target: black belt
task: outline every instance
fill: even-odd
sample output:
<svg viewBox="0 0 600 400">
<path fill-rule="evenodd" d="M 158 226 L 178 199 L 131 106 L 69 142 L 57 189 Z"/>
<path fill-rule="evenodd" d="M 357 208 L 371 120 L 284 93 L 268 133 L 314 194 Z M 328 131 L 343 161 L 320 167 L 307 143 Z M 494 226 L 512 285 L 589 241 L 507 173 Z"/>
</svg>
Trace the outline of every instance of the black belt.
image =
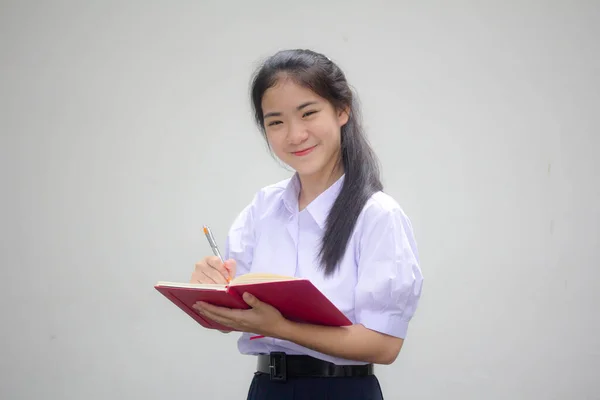
<svg viewBox="0 0 600 400">
<path fill-rule="evenodd" d="M 373 364 L 359 365 L 339 365 L 329 362 L 304 355 L 288 355 L 282 352 L 273 352 L 268 355 L 258 355 L 257 371 L 270 375 L 271 380 L 285 381 L 289 377 L 362 377 L 374 374 Z"/>
</svg>

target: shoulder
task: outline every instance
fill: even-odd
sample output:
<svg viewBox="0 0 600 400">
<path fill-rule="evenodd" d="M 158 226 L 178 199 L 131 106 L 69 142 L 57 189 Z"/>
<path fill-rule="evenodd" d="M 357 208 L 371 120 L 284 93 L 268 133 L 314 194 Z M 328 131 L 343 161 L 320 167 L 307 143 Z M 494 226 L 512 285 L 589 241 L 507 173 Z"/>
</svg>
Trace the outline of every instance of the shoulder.
<svg viewBox="0 0 600 400">
<path fill-rule="evenodd" d="M 268 204 L 279 201 L 281 200 L 283 195 L 290 184 L 293 178 L 286 178 L 288 179 L 281 180 L 275 183 L 265 186 L 261 188 L 256 192 L 255 199 L 261 200 L 260 201 L 265 204 Z"/>
<path fill-rule="evenodd" d="M 398 202 L 390 195 L 381 191 L 376 192 L 368 199 L 363 208 L 362 213 L 363 218 L 370 220 L 395 217 L 401 216 L 406 217 L 404 211 Z"/>
<path fill-rule="evenodd" d="M 418 256 L 417 244 L 411 221 L 399 203 L 391 196 L 382 192 L 377 192 L 371 196 L 364 206 L 356 226 L 357 243 L 363 255 L 366 253 L 376 257 L 383 257 L 383 254 L 388 254 L 392 257 L 406 257 L 408 253 L 416 260 Z"/>
<path fill-rule="evenodd" d="M 254 193 L 252 200 L 244 206 L 244 207 L 237 215 L 230 228 L 230 235 L 237 233 L 242 233 L 255 232 L 260 223 L 266 216 L 271 215 L 276 211 L 281 203 L 283 194 L 291 179 L 289 178 L 263 187 Z"/>
<path fill-rule="evenodd" d="M 265 186 L 256 191 L 251 202 L 246 206 L 246 210 L 250 211 L 259 219 L 277 210 L 282 203 L 284 194 L 291 183 L 292 178 L 288 178 Z"/>
<path fill-rule="evenodd" d="M 357 222 L 357 227 L 362 235 L 370 235 L 374 229 L 379 229 L 386 228 L 394 230 L 412 231 L 412 225 L 410 220 L 404 210 L 395 198 L 385 192 L 379 191 L 373 194 L 367 201 L 364 206 Z"/>
</svg>

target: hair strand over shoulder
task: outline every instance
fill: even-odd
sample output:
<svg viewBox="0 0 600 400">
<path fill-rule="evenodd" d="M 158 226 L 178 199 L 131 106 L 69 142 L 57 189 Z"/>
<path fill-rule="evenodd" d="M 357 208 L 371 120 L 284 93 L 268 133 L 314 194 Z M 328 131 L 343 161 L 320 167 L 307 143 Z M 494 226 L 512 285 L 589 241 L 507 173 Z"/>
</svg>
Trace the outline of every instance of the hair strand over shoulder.
<svg viewBox="0 0 600 400">
<path fill-rule="evenodd" d="M 368 142 L 361 123 L 358 102 L 341 69 L 327 57 L 314 51 L 297 49 L 280 51 L 266 60 L 257 71 L 252 79 L 251 96 L 255 120 L 261 130 L 265 135 L 262 105 L 262 98 L 266 90 L 275 85 L 282 73 L 298 84 L 309 89 L 330 102 L 337 110 L 349 110 L 349 119 L 341 130 L 341 161 L 344 171 L 344 183 L 327 217 L 326 228 L 322 239 L 319 255 L 325 274 L 330 275 L 335 272 L 345 252 L 359 216 L 368 199 L 376 192 L 383 190 L 377 158 Z"/>
</svg>

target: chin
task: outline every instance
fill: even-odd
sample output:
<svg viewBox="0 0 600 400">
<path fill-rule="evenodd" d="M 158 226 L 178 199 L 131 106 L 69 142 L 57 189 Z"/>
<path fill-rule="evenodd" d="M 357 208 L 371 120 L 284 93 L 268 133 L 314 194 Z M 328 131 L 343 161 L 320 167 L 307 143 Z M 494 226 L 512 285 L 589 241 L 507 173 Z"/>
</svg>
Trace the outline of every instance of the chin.
<svg viewBox="0 0 600 400">
<path fill-rule="evenodd" d="M 296 165 L 294 166 L 290 166 L 301 176 L 312 176 L 319 173 L 322 169 L 321 166 L 317 165 Z"/>
</svg>

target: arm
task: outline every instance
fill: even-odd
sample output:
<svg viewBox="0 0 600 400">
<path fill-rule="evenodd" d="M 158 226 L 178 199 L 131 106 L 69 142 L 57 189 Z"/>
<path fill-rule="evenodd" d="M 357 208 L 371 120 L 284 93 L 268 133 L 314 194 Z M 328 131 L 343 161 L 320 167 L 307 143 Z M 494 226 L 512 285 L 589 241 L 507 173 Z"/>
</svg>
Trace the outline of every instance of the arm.
<svg viewBox="0 0 600 400">
<path fill-rule="evenodd" d="M 348 327 L 336 327 L 322 326 L 293 322 L 283 317 L 279 311 L 272 306 L 261 301 L 249 293 L 244 293 L 243 298 L 251 308 L 247 310 L 231 309 L 200 302 L 194 306 L 201 314 L 217 322 L 242 332 L 248 332 L 289 341 L 322 353 L 350 360 L 384 364 L 391 364 L 396 358 L 403 344 L 403 339 L 371 330 L 360 324 L 356 324 Z"/>
<path fill-rule="evenodd" d="M 394 362 L 403 344 L 403 339 L 383 334 L 366 328 L 362 325 L 358 324 L 347 327 L 329 327 L 297 323 L 286 320 L 278 332 L 278 338 L 290 341 L 313 350 L 336 357 L 358 361 L 381 364 L 390 364 Z"/>
<path fill-rule="evenodd" d="M 388 209 L 374 207 L 366 210 L 364 223 L 359 234 L 358 282 L 354 290 L 356 324 L 349 327 L 327 327 L 302 324 L 286 321 L 279 330 L 279 334 L 282 338 L 322 353 L 346 359 L 383 364 L 390 364 L 394 362 L 402 348 L 410 321 L 416 309 L 421 292 L 422 276 L 418 264 L 417 250 L 410 222 L 399 207 Z"/>
</svg>

